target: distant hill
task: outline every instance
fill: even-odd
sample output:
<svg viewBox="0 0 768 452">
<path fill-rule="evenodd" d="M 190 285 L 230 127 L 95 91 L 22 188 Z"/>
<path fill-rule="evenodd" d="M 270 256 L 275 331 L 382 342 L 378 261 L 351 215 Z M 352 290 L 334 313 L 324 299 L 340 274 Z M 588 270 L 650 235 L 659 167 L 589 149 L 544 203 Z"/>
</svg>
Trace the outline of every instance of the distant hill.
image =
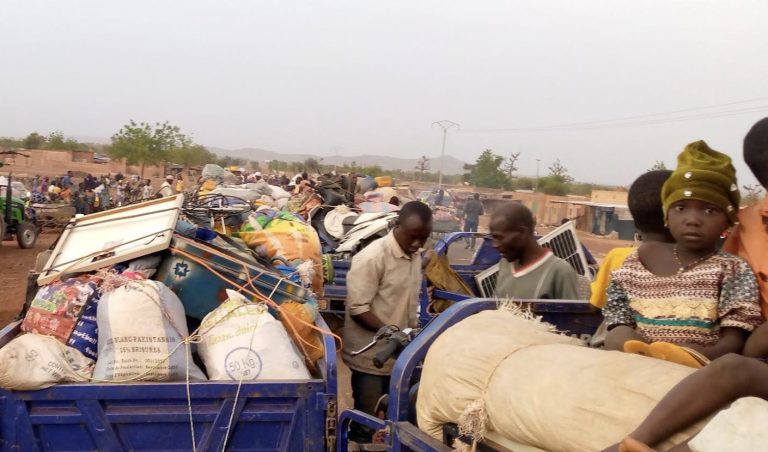
<svg viewBox="0 0 768 452">
<path fill-rule="evenodd" d="M 352 162 L 359 166 L 370 166 L 377 165 L 384 169 L 395 170 L 414 171 L 418 158 L 410 159 L 375 155 L 341 156 L 321 156 L 309 154 L 284 154 L 257 148 L 248 148 L 229 150 L 212 147 L 208 147 L 212 152 L 224 156 L 243 158 L 253 161 L 277 160 L 288 162 L 302 162 L 308 158 L 314 158 L 326 165 L 337 165 L 352 164 Z M 463 168 L 464 162 L 446 154 L 444 165 L 444 174 L 461 174 L 465 172 Z M 440 166 L 440 156 L 434 157 L 429 156 L 429 172 L 437 172 Z"/>
</svg>

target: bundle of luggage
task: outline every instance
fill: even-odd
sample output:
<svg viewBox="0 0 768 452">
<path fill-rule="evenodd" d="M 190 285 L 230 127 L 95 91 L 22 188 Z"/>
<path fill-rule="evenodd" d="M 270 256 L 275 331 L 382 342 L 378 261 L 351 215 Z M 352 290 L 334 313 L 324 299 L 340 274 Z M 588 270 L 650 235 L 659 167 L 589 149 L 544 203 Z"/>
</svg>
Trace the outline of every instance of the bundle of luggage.
<svg viewBox="0 0 768 452">
<path fill-rule="evenodd" d="M 322 333 L 315 325 L 318 310 L 312 290 L 315 262 L 319 262 L 319 242 L 312 228 L 285 213 L 257 212 L 242 232 L 253 247 L 265 247 L 268 257 L 282 256 L 289 264 L 306 265 L 308 279 L 296 276 L 296 270 L 289 265 L 282 269 L 259 260 L 257 254 L 239 241 L 196 226 L 179 217 L 180 211 L 162 205 L 144 216 L 163 215 L 176 223 L 173 232 L 157 234 L 167 241 L 162 251 L 148 246 L 146 255 L 133 247 L 121 256 L 122 242 L 111 237 L 103 244 L 93 245 L 102 254 L 94 259 L 80 240 L 99 241 L 100 235 L 89 237 L 86 226 L 107 223 L 114 229 L 136 220 L 134 212 L 165 201 L 155 200 L 142 204 L 116 209 L 94 221 L 88 216 L 76 219 L 65 230 L 48 259 L 39 259 L 42 284 L 27 304 L 19 335 L 0 349 L 0 387 L 13 390 L 39 389 L 63 382 L 129 383 L 138 381 L 275 380 L 309 379 L 317 361 L 324 356 Z M 61 257 L 74 255 L 82 257 L 73 260 Z M 83 227 L 81 237 L 73 233 Z"/>
</svg>

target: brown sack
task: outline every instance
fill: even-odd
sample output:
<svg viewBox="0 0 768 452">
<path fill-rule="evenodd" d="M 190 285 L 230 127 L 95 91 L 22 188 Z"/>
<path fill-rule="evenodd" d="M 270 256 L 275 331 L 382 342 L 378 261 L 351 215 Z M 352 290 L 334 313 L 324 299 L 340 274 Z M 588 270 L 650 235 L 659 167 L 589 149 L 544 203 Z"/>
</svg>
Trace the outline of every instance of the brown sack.
<svg viewBox="0 0 768 452">
<path fill-rule="evenodd" d="M 696 370 L 691 368 L 665 361 L 633 354 L 555 344 L 529 347 L 515 352 L 502 361 L 492 376 L 482 399 L 489 422 L 489 428 L 508 438 L 553 452 L 588 452 L 600 450 L 619 442 L 635 429 L 671 388 Z M 667 441 L 657 446 L 657 450 L 663 451 L 688 439 L 701 429 L 704 423 L 700 423 L 675 435 Z"/>
</svg>

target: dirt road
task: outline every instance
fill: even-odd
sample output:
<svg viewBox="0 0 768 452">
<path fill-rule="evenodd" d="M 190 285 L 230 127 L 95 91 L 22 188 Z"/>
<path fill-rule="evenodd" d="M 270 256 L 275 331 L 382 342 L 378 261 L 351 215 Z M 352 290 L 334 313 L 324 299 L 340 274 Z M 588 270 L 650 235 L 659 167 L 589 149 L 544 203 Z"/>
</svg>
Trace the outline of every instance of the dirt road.
<svg viewBox="0 0 768 452">
<path fill-rule="evenodd" d="M 23 305 L 25 297 L 27 276 L 29 270 L 33 267 L 38 253 L 48 248 L 56 239 L 58 232 L 53 233 L 44 233 L 39 236 L 35 249 L 20 249 L 15 242 L 5 240 L 0 248 L 0 295 L 0 325 L 5 326 L 17 315 Z"/>
</svg>

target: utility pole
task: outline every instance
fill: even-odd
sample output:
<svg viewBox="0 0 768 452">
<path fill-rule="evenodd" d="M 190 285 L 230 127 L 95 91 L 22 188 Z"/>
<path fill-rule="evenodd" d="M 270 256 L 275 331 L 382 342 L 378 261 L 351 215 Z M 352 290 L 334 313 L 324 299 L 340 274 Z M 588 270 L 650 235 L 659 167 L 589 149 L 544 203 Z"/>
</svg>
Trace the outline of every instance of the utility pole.
<svg viewBox="0 0 768 452">
<path fill-rule="evenodd" d="M 536 180 L 534 190 L 534 192 L 538 192 L 539 180 L 539 169 L 540 159 L 536 159 Z"/>
<path fill-rule="evenodd" d="M 456 129 L 460 129 L 460 124 L 447 120 L 443 120 L 432 123 L 433 128 L 436 124 L 443 129 L 443 135 L 441 155 L 439 173 L 438 190 L 442 189 L 442 181 L 444 166 L 444 160 L 446 141 L 448 129 L 452 127 L 456 127 Z"/>
</svg>

